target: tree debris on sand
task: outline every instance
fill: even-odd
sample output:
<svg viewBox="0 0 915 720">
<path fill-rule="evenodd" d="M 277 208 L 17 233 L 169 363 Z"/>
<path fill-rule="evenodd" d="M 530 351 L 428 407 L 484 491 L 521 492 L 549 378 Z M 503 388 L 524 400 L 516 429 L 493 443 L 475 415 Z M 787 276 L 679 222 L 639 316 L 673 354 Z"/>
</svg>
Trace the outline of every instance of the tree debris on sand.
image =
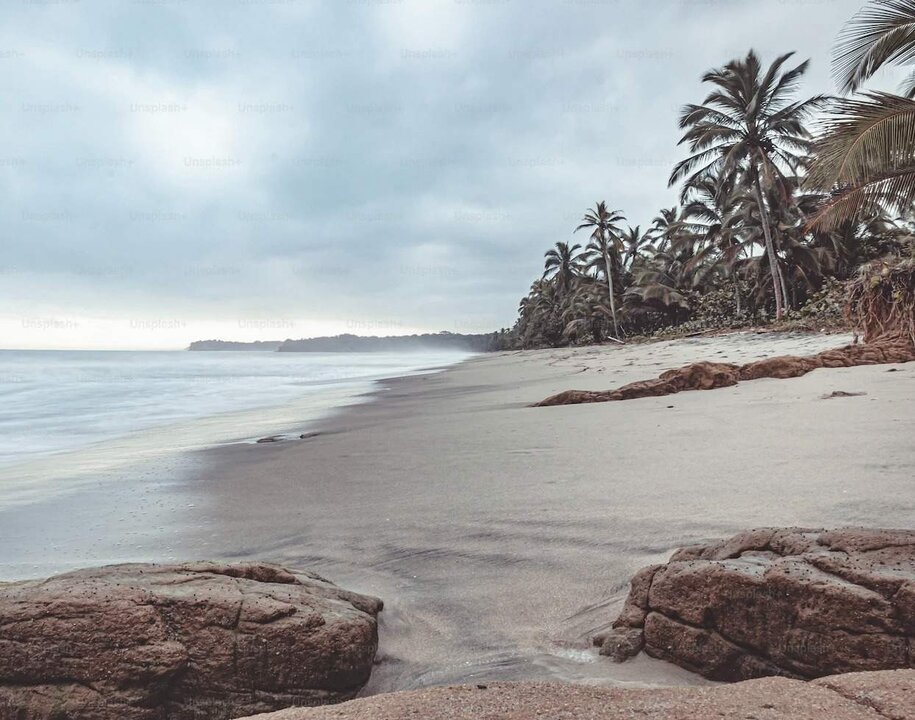
<svg viewBox="0 0 915 720">
<path fill-rule="evenodd" d="M 785 378 L 798 377 L 816 369 L 892 363 L 915 362 L 915 261 L 906 260 L 891 266 L 879 262 L 865 267 L 859 277 L 849 285 L 845 311 L 850 323 L 863 331 L 865 344 L 855 344 L 822 352 L 811 356 L 785 356 L 765 359 L 742 365 L 728 363 L 700 362 L 664 372 L 656 379 L 634 382 L 610 391 L 564 391 L 537 403 L 534 407 L 614 401 L 666 395 L 688 390 L 704 390 L 732 386 L 741 381 L 763 378 Z"/>
</svg>

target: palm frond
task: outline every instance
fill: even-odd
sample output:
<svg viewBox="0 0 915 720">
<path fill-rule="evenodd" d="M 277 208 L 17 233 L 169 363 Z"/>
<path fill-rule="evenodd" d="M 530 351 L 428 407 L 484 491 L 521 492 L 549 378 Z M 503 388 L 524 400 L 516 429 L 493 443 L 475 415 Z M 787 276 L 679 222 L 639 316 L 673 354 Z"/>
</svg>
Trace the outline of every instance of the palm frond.
<svg viewBox="0 0 915 720">
<path fill-rule="evenodd" d="M 840 34 L 833 57 L 833 73 L 843 93 L 855 91 L 880 68 L 887 63 L 907 63 L 915 60 L 915 0 L 873 0 L 870 4 L 859 11 L 846 25 Z"/>
<path fill-rule="evenodd" d="M 876 172 L 885 172 L 909 166 L 915 157 L 915 100 L 885 93 L 867 93 L 863 99 L 846 99 L 836 100 L 833 107 L 833 115 L 825 124 L 815 147 L 816 158 L 810 169 L 806 183 L 808 187 L 829 191 L 836 185 L 857 185 L 863 183 Z"/>
<path fill-rule="evenodd" d="M 858 184 L 844 187 L 823 203 L 817 212 L 808 220 L 807 229 L 825 232 L 855 221 L 868 214 L 880 211 L 887 207 L 899 209 L 910 208 L 915 200 L 915 163 L 911 166 L 874 176 Z"/>
</svg>

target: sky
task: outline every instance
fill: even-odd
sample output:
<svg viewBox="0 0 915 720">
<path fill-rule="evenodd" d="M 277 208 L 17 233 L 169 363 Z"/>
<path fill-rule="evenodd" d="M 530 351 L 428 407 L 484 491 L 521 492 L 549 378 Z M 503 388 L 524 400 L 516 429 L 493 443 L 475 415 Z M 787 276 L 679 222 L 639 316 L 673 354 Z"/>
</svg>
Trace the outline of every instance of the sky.
<svg viewBox="0 0 915 720">
<path fill-rule="evenodd" d="M 623 211 L 631 225 L 645 225 L 677 196 L 666 184 L 672 165 L 684 156 L 676 119 L 683 104 L 702 100 L 701 74 L 755 48 L 766 62 L 789 50 L 812 63 L 799 94 L 835 93 L 828 63 L 834 38 L 862 0 L 108 0 L 8 0 L 0 5 L 0 348 L 180 348 L 195 339 L 265 340 L 333 334 L 393 335 L 427 331 L 486 332 L 513 325 L 519 300 L 542 271 L 543 253 L 556 242 L 569 240 L 582 213 L 600 199 Z"/>
</svg>

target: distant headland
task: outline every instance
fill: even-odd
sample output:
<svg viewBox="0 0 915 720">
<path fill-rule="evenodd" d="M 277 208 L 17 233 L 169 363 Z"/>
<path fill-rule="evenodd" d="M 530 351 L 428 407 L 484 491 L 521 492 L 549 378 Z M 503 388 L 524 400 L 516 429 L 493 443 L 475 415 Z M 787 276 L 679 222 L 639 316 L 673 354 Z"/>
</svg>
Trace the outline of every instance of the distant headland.
<svg viewBox="0 0 915 720">
<path fill-rule="evenodd" d="M 264 351 L 297 352 L 388 352 L 450 349 L 474 352 L 487 352 L 501 349 L 505 333 L 502 331 L 484 334 L 464 334 L 445 332 L 400 336 L 359 336 L 351 334 L 280 341 L 266 341 L 244 342 L 216 340 L 193 341 L 187 349 L 191 351 Z"/>
</svg>

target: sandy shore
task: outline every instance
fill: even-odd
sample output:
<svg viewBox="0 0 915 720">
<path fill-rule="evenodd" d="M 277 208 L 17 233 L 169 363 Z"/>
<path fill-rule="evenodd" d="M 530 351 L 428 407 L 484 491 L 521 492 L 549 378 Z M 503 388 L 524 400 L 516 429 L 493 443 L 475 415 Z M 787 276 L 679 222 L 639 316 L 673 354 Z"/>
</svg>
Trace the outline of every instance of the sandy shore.
<svg viewBox="0 0 915 720">
<path fill-rule="evenodd" d="M 374 402 L 347 410 L 325 423 L 320 435 L 306 440 L 207 451 L 207 472 L 186 488 L 196 499 L 196 531 L 183 539 L 184 554 L 234 559 L 260 558 L 316 570 L 352 589 L 384 597 L 380 660 L 367 692 L 482 680 L 566 680 L 606 684 L 671 684 L 703 682 L 689 673 L 643 657 L 619 666 L 595 656 L 586 639 L 613 618 L 634 570 L 666 558 L 673 548 L 761 525 L 837 526 L 854 524 L 906 527 L 915 513 L 911 482 L 915 469 L 915 364 L 820 370 L 793 380 L 757 380 L 726 389 L 593 405 L 531 409 L 530 404 L 563 389 L 606 389 L 700 359 L 742 362 L 783 353 L 812 353 L 848 342 L 845 336 L 737 334 L 634 346 L 551 350 L 481 356 L 440 373 L 387 382 Z M 822 400 L 833 391 L 867 394 Z"/>
</svg>

